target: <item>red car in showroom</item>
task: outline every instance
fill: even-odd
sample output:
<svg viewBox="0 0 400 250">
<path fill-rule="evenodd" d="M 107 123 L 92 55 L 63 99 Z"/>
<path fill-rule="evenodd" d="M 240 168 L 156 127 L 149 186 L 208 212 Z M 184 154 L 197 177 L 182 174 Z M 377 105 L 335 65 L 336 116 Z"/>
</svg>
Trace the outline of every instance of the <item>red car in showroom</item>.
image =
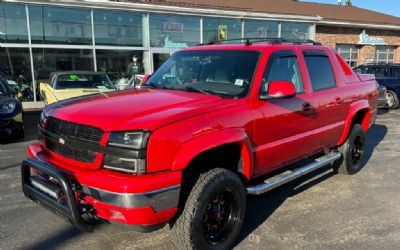
<svg viewBox="0 0 400 250">
<path fill-rule="evenodd" d="M 337 172 L 350 175 L 358 172 L 362 167 L 367 131 L 374 123 L 377 115 L 377 83 L 372 75 L 358 75 L 332 50 L 311 41 L 289 41 L 282 39 L 267 40 L 248 40 L 240 44 L 220 44 L 193 47 L 176 53 L 165 62 L 154 74 L 147 78 L 141 89 L 134 89 L 66 100 L 48 106 L 41 115 L 39 127 L 39 141 L 29 146 L 27 159 L 22 164 L 22 186 L 26 196 L 64 217 L 83 231 L 93 231 L 88 218 L 98 219 L 144 231 L 155 230 L 169 223 L 172 229 L 173 241 L 179 249 L 228 249 L 232 247 L 244 223 L 246 203 L 246 195 L 259 195 L 314 170 L 330 164 Z M 309 157 L 310 162 L 284 172 L 284 167 Z"/>
</svg>

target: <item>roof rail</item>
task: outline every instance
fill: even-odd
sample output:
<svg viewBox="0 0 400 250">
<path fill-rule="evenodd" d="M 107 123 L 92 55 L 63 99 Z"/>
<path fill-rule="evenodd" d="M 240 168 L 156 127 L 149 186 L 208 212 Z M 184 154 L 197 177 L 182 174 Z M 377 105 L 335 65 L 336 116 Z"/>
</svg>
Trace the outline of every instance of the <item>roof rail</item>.
<svg viewBox="0 0 400 250">
<path fill-rule="evenodd" d="M 236 38 L 238 39 L 217 40 L 204 44 L 198 44 L 198 46 L 208 45 L 212 45 L 225 44 L 228 42 L 234 42 L 238 41 L 243 43 L 246 45 L 252 45 L 253 43 L 257 43 L 266 42 L 272 44 L 286 44 L 303 45 L 307 44 L 312 45 L 323 45 L 319 42 L 316 42 L 310 39 L 303 39 L 305 40 L 299 39 L 295 39 L 275 38 Z"/>
</svg>

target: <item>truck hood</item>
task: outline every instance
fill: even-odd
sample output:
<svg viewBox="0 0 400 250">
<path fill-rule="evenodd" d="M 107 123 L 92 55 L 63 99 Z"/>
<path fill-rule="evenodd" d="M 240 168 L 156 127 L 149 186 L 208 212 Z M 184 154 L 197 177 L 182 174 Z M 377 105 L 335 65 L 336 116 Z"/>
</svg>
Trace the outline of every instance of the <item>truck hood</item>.
<svg viewBox="0 0 400 250">
<path fill-rule="evenodd" d="M 234 105 L 235 101 L 231 99 L 226 99 L 216 96 L 190 92 L 166 90 L 142 89 L 132 89 L 130 90 L 107 93 L 84 98 L 82 97 L 58 102 L 48 106 L 45 111 L 46 115 L 77 123 L 89 125 L 101 128 L 105 131 L 148 130 L 152 131 L 158 128 L 174 122 L 214 110 L 223 108 Z"/>
</svg>

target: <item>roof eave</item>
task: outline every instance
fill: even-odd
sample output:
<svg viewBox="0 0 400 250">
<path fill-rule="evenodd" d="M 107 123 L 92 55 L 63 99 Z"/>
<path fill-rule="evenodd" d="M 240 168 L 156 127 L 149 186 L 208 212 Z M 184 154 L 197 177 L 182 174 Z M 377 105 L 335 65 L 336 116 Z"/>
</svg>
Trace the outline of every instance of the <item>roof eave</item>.
<svg viewBox="0 0 400 250">
<path fill-rule="evenodd" d="M 352 22 L 334 21 L 326 20 L 322 20 L 318 22 L 317 21 L 317 26 L 320 25 L 334 26 L 336 27 L 340 26 L 345 27 L 349 27 L 366 28 L 375 29 L 394 30 L 400 30 L 400 25 L 396 25 L 378 24 L 364 23 Z"/>
</svg>

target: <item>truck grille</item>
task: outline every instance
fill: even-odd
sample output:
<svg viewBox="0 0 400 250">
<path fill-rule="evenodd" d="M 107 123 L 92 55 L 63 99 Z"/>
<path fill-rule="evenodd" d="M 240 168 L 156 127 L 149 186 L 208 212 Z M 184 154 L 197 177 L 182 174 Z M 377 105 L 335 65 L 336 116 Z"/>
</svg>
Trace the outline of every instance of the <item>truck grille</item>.
<svg viewBox="0 0 400 250">
<path fill-rule="evenodd" d="M 90 126 L 73 123 L 65 121 L 52 117 L 48 117 L 46 123 L 45 130 L 51 133 L 61 137 L 65 137 L 71 140 L 81 140 L 98 145 L 100 144 L 101 139 L 103 135 L 103 131 L 101 129 Z M 46 146 L 49 150 L 67 158 L 87 163 L 93 163 L 96 159 L 96 153 L 85 149 L 72 148 L 67 145 L 54 142 L 46 138 L 45 141 Z"/>
</svg>

